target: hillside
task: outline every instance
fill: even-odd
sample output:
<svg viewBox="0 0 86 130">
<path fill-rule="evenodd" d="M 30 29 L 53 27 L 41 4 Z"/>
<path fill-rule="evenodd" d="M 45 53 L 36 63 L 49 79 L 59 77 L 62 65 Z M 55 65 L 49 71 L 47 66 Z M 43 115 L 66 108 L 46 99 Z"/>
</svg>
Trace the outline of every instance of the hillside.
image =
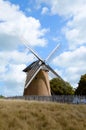
<svg viewBox="0 0 86 130">
<path fill-rule="evenodd" d="M 19 100 L 8 100 L 0 99 L 0 130 L 86 130 L 86 105 L 82 105 L 64 104 L 53 103 L 43 102 L 38 102 Z"/>
</svg>

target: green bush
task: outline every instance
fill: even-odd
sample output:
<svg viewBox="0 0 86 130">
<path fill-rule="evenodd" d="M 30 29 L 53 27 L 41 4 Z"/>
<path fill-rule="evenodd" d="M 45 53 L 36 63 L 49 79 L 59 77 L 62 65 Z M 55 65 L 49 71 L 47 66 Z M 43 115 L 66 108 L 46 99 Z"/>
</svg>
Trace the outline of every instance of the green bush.
<svg viewBox="0 0 86 130">
<path fill-rule="evenodd" d="M 73 89 L 69 83 L 57 78 L 55 78 L 51 80 L 50 83 L 51 91 L 52 95 L 73 95 L 74 94 L 74 90 Z"/>
</svg>

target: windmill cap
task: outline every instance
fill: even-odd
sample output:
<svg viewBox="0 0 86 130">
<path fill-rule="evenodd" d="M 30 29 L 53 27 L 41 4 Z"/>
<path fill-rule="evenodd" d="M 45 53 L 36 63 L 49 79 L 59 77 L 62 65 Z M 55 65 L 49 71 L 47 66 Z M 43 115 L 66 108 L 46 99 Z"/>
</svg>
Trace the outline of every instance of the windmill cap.
<svg viewBox="0 0 86 130">
<path fill-rule="evenodd" d="M 23 72 L 27 72 L 33 68 L 35 68 L 35 67 L 40 65 L 39 63 L 41 62 L 38 60 L 32 63 L 23 70 Z M 49 70 L 44 63 L 42 65 L 41 63 L 41 69 L 46 71 L 50 71 Z"/>
<path fill-rule="evenodd" d="M 32 63 L 23 70 L 25 72 L 26 72 L 32 68 L 33 67 L 34 67 L 37 62 L 38 61 L 36 61 Z"/>
</svg>

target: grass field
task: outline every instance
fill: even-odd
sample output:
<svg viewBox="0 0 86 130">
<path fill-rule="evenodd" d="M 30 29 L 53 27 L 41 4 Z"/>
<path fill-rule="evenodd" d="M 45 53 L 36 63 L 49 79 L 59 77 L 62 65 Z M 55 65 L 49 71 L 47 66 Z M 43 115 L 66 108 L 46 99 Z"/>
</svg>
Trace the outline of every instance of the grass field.
<svg viewBox="0 0 86 130">
<path fill-rule="evenodd" d="M 0 130 L 86 130 L 86 105 L 82 105 L 64 104 L 54 103 L 42 102 L 38 102 L 19 100 L 8 100 L 0 99 Z"/>
</svg>

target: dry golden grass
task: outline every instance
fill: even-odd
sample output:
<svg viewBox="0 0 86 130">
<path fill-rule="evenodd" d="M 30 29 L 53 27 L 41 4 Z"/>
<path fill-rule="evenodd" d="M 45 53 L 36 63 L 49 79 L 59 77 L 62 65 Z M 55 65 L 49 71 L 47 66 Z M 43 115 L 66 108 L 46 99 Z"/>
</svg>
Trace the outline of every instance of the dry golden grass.
<svg viewBox="0 0 86 130">
<path fill-rule="evenodd" d="M 82 105 L 64 104 L 53 103 L 45 102 L 35 102 L 20 100 L 5 100 L 1 99 L 0 102 L 0 130 L 86 130 L 86 105 Z"/>
</svg>

